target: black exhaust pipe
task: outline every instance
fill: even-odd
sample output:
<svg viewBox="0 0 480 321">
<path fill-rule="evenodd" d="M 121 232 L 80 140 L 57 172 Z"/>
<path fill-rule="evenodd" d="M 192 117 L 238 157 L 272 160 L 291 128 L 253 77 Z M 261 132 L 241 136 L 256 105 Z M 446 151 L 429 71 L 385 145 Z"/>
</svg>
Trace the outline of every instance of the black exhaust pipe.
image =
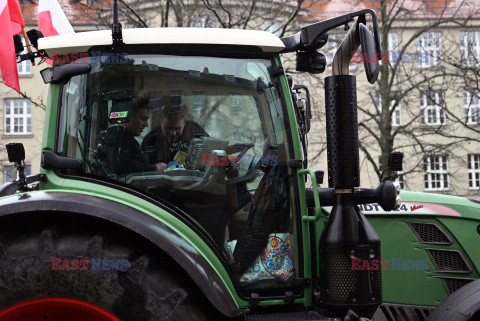
<svg viewBox="0 0 480 321">
<path fill-rule="evenodd" d="M 319 280 L 320 286 L 320 294 L 317 302 L 327 316 L 336 317 L 344 317 L 350 308 L 361 316 L 370 318 L 382 302 L 382 288 L 380 264 L 380 238 L 355 203 L 353 194 L 354 188 L 360 186 L 359 166 L 358 131 L 356 87 L 356 77 L 349 75 L 335 75 L 325 78 L 325 83 L 328 159 L 329 188 L 335 188 L 335 199 L 333 208 L 320 238 L 319 250 L 320 268 Z M 362 267 L 365 261 L 372 267 L 379 267 L 375 270 L 357 269 L 358 266 Z M 378 260 L 376 265 L 372 260 Z"/>
</svg>

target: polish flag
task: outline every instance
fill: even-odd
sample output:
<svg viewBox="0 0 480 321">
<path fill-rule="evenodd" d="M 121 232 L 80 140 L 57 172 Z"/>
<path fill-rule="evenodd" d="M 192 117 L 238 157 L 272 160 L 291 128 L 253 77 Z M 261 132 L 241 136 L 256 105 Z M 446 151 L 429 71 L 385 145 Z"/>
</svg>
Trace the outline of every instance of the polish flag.
<svg viewBox="0 0 480 321">
<path fill-rule="evenodd" d="M 38 27 L 45 37 L 52 36 L 74 33 L 74 31 L 65 14 L 57 1 L 58 0 L 39 0 L 38 15 Z"/>
<path fill-rule="evenodd" d="M 21 10 L 19 3 L 17 0 L 7 0 L 9 9 L 11 23 L 12 33 L 14 35 L 21 33 L 23 28 L 25 28 L 25 24 Z"/>
<path fill-rule="evenodd" d="M 0 69 L 4 84 L 20 93 L 19 81 L 13 37 L 11 21 L 7 0 L 0 0 L 0 26 L 2 26 L 0 29 Z"/>
</svg>

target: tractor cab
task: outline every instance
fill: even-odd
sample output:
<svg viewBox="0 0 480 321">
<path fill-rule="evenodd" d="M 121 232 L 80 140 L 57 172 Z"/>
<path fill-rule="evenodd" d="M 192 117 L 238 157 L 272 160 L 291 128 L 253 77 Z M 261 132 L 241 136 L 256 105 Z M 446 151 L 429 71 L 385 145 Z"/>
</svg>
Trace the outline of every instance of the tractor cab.
<svg viewBox="0 0 480 321">
<path fill-rule="evenodd" d="M 285 78 L 279 63 L 278 52 L 285 47 L 279 39 L 269 33 L 235 30 L 223 31 L 225 38 L 243 42 L 243 46 L 220 42 L 216 33 L 201 30 L 147 30 L 151 38 L 168 42 L 176 36 L 185 40 L 185 33 L 202 33 L 202 42 L 215 41 L 214 51 L 190 37 L 193 43 L 178 45 L 181 50 L 172 50 L 171 43 L 145 44 L 146 38 L 139 37 L 134 45 L 127 45 L 112 51 L 102 46 L 91 47 L 84 53 L 79 51 L 86 47 L 73 40 L 67 55 L 57 55 L 56 61 L 70 61 L 52 68 L 78 68 L 88 65 L 88 72 L 71 77 L 61 86 L 58 129 L 55 150 L 58 156 L 78 160 L 81 165 L 74 169 L 58 169 L 59 174 L 71 178 L 91 179 L 136 191 L 167 204 L 198 227 L 204 237 L 209 238 L 241 286 L 251 292 L 273 294 L 277 288 L 283 293 L 288 290 L 300 295 L 302 288 L 295 280 L 298 275 L 297 236 L 294 232 L 296 204 L 292 200 L 298 182 L 288 161 L 296 158 L 288 122 L 285 96 L 290 92 L 283 89 Z M 47 38 L 42 40 L 47 52 L 58 53 L 54 43 Z M 139 30 L 123 30 L 123 41 L 139 34 Z M 92 32 L 92 38 L 97 38 L 101 32 Z"/>
</svg>

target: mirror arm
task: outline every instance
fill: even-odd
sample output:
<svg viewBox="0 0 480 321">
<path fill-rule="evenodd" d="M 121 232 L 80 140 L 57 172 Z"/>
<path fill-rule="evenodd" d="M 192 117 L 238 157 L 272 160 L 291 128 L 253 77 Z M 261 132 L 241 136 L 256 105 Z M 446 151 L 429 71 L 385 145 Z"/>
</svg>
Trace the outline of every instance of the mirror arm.
<svg viewBox="0 0 480 321">
<path fill-rule="evenodd" d="M 341 43 L 335 54 L 332 64 L 332 75 L 349 75 L 349 65 L 352 58 L 352 52 L 356 51 L 359 48 L 360 44 L 358 32 L 358 27 L 359 19 L 356 19 L 354 24 L 349 30 L 347 34 Z"/>
<path fill-rule="evenodd" d="M 373 30 L 376 42 L 375 44 L 377 52 L 380 52 L 380 47 L 378 26 L 376 12 L 370 9 L 365 9 L 356 12 L 350 13 L 303 27 L 301 31 L 291 36 L 283 37 L 281 39 L 285 46 L 281 53 L 285 53 L 299 51 L 317 50 L 326 44 L 328 37 L 325 36 L 327 32 L 335 28 L 353 21 L 355 17 L 359 17 L 365 25 L 365 15 L 368 14 L 372 16 Z"/>
</svg>

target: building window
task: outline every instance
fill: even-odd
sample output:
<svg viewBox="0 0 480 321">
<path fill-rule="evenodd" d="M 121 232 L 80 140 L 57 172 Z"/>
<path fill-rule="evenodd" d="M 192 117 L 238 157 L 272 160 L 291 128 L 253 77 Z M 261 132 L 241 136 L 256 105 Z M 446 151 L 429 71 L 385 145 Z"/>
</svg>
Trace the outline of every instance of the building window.
<svg viewBox="0 0 480 321">
<path fill-rule="evenodd" d="M 398 61 L 400 58 L 400 53 L 398 49 L 398 41 L 397 34 L 395 33 L 388 33 L 388 50 L 389 54 L 388 59 L 390 63 L 390 64 L 395 65 Z M 380 59 L 380 63 L 381 61 L 385 59 Z M 382 58 L 384 57 L 379 57 Z"/>
<path fill-rule="evenodd" d="M 392 126 L 400 126 L 401 124 L 401 107 L 402 106 L 398 105 L 397 106 L 393 112 L 392 115 Z M 390 104 L 390 111 L 395 103 L 394 99 Z"/>
<path fill-rule="evenodd" d="M 425 189 L 428 190 L 435 191 L 448 190 L 449 186 L 448 163 L 447 156 L 429 156 L 424 159 L 424 177 Z"/>
<path fill-rule="evenodd" d="M 175 113 L 180 111 L 183 106 L 183 91 L 178 90 L 170 91 L 169 101 L 170 111 L 170 112 Z"/>
<path fill-rule="evenodd" d="M 161 112 L 162 106 L 162 92 L 151 92 L 150 94 L 148 106 L 149 110 L 150 110 L 151 116 L 159 116 Z"/>
<path fill-rule="evenodd" d="M 471 189 L 479 189 L 480 187 L 480 154 L 471 154 L 469 155 L 468 156 L 468 161 L 469 181 L 469 185 Z"/>
<path fill-rule="evenodd" d="M 345 34 L 330 34 L 328 38 L 327 47 L 327 59 L 328 57 L 327 65 L 330 66 L 332 65 L 335 54 L 340 44 L 343 40 L 345 38 Z M 350 63 L 349 65 L 349 69 L 352 70 L 356 69 L 358 63 Z M 363 61 L 363 56 L 361 56 L 359 61 Z"/>
<path fill-rule="evenodd" d="M 18 73 L 20 75 L 29 75 L 32 73 L 31 70 L 31 61 L 29 60 L 24 60 L 24 61 L 17 63 Z M 23 54 L 24 54 L 28 52 L 28 49 L 25 43 L 25 41 L 22 36 L 22 41 L 24 48 L 24 50 L 20 53 Z"/>
<path fill-rule="evenodd" d="M 282 33 L 282 24 L 277 21 L 268 20 L 264 20 L 264 21 L 262 24 L 262 30 L 269 32 L 279 37 Z"/>
<path fill-rule="evenodd" d="M 13 181 L 13 178 L 14 166 L 10 165 L 6 165 L 8 166 L 4 166 L 4 174 L 5 182 Z"/>
<path fill-rule="evenodd" d="M 5 118 L 4 122 L 5 134 L 14 135 L 31 134 L 31 101 L 24 99 L 5 99 Z"/>
<path fill-rule="evenodd" d="M 388 48 L 389 52 L 393 50 L 398 49 L 398 38 L 396 33 L 388 33 L 388 39 L 389 43 L 388 44 Z"/>
<path fill-rule="evenodd" d="M 465 66 L 476 66 L 480 65 L 480 32 L 460 32 L 460 46 L 462 65 Z"/>
<path fill-rule="evenodd" d="M 479 99 L 480 93 L 479 91 L 471 92 L 464 91 L 464 106 L 466 123 L 472 125 L 476 124 L 480 124 L 480 104 Z"/>
<path fill-rule="evenodd" d="M 445 113 L 443 107 L 443 98 L 442 92 L 429 91 L 421 94 L 421 120 L 423 124 L 430 125 L 440 125 L 445 124 Z"/>
<path fill-rule="evenodd" d="M 203 92 L 193 92 L 192 95 L 192 108 L 194 112 L 200 112 L 204 110 L 205 106 L 205 93 Z"/>
<path fill-rule="evenodd" d="M 441 37 L 440 33 L 434 32 L 424 32 L 417 40 L 417 51 L 419 59 L 418 60 L 418 67 L 423 68 L 427 68 L 438 65 L 441 59 Z"/>
<path fill-rule="evenodd" d="M 242 113 L 243 111 L 243 109 L 241 99 L 241 95 L 237 93 L 231 93 L 229 94 L 230 98 L 230 101 L 231 113 L 236 114 Z"/>
<path fill-rule="evenodd" d="M 218 25 L 218 19 L 215 17 L 211 17 L 207 15 L 203 15 L 195 14 L 192 18 L 191 23 L 191 27 L 204 28 L 216 28 Z"/>
<path fill-rule="evenodd" d="M 401 106 L 399 103 L 391 113 L 391 125 L 394 126 L 400 126 L 401 124 Z M 379 112 L 381 113 L 383 107 L 380 93 L 377 93 L 377 104 Z M 396 94 L 392 94 L 389 106 L 389 109 L 391 112 L 396 102 L 395 95 Z"/>
<path fill-rule="evenodd" d="M 4 168 L 4 176 L 5 182 L 8 182 L 18 179 L 18 171 L 14 170 L 15 169 L 13 165 L 5 165 Z M 24 169 L 24 172 L 26 176 L 30 176 L 31 174 L 31 167 L 30 165 L 26 165 Z"/>
</svg>

